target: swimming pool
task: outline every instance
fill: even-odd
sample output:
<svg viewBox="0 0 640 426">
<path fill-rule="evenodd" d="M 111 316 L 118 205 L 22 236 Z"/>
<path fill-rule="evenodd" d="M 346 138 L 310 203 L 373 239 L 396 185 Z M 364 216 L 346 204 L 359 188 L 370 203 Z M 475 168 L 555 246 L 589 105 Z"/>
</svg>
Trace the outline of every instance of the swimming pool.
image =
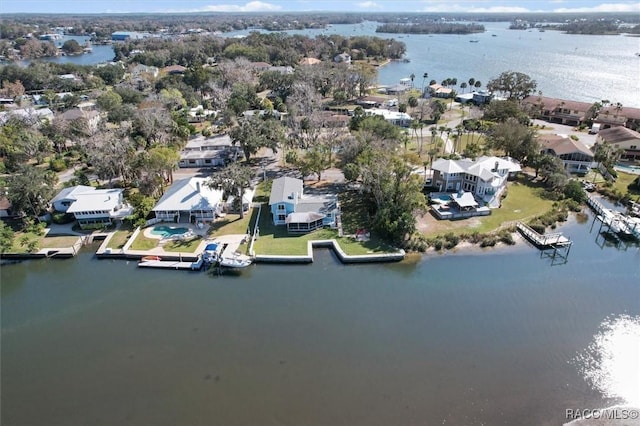
<svg viewBox="0 0 640 426">
<path fill-rule="evenodd" d="M 153 235 L 157 235 L 163 238 L 167 238 L 171 237 L 175 235 L 181 235 L 186 233 L 190 230 L 185 227 L 172 227 L 164 225 L 157 225 L 149 232 Z"/>
<path fill-rule="evenodd" d="M 640 166 L 627 165 L 621 164 L 617 164 L 616 163 L 615 168 L 620 170 L 621 171 L 630 173 L 635 174 L 640 174 Z"/>
</svg>

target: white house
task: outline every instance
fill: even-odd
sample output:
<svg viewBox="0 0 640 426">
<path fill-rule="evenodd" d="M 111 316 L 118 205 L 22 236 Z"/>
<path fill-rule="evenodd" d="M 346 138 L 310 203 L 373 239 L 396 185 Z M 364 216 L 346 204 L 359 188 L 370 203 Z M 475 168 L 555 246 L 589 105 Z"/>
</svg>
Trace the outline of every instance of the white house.
<svg viewBox="0 0 640 426">
<path fill-rule="evenodd" d="M 222 203 L 223 191 L 210 188 L 207 184 L 208 178 L 191 177 L 176 181 L 171 185 L 153 208 L 156 218 L 166 221 L 189 222 L 196 220 L 203 221 L 210 221 L 214 220 L 217 214 L 221 213 L 223 207 Z"/>
<path fill-rule="evenodd" d="M 4 111 L 0 112 L 0 125 L 4 124 L 12 117 L 20 119 L 33 125 L 37 125 L 43 122 L 52 120 L 54 116 L 53 111 L 49 108 L 42 108 L 38 109 L 30 108 L 22 108 L 20 109 L 15 109 L 8 111 Z"/>
<path fill-rule="evenodd" d="M 408 127 L 411 123 L 412 119 L 410 115 L 406 113 L 384 109 L 373 108 L 365 110 L 365 114 L 370 115 L 377 115 L 381 116 L 388 122 L 392 124 L 404 127 Z"/>
<path fill-rule="evenodd" d="M 482 156 L 475 161 L 468 159 L 455 160 L 439 159 L 433 163 L 432 168 L 434 172 L 433 185 L 443 192 L 455 192 L 464 191 L 472 193 L 477 199 L 494 208 L 500 206 L 500 196 L 506 187 L 506 183 L 509 176 L 521 171 L 520 165 L 514 159 Z"/>
<path fill-rule="evenodd" d="M 113 220 L 121 219 L 133 213 L 133 208 L 123 201 L 123 189 L 97 189 L 93 187 L 80 185 L 63 189 L 52 201 L 55 210 L 68 213 L 73 214 L 79 225 L 83 228 L 91 224 L 111 224 Z"/>
<path fill-rule="evenodd" d="M 325 194 L 312 196 L 303 194 L 303 180 L 287 177 L 281 177 L 273 181 L 269 202 L 274 225 L 286 225 L 289 232 L 308 232 L 326 226 L 334 226 L 339 212 L 336 194 Z"/>
<path fill-rule="evenodd" d="M 340 53 L 334 57 L 334 62 L 338 63 L 342 63 L 351 64 L 351 60 L 352 60 L 351 56 L 347 53 Z"/>
<path fill-rule="evenodd" d="M 97 131 L 101 118 L 100 114 L 96 111 L 90 110 L 85 110 L 78 108 L 74 108 L 66 111 L 62 114 L 62 119 L 68 122 L 72 122 L 77 120 L 86 123 L 88 131 L 93 132 Z"/>
</svg>

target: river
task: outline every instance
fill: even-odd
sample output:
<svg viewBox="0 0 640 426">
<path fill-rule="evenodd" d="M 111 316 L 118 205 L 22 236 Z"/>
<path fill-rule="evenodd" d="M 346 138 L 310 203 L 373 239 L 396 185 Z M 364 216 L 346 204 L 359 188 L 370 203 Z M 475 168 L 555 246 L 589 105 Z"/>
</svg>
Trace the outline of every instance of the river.
<svg viewBox="0 0 640 426">
<path fill-rule="evenodd" d="M 560 229 L 574 240 L 567 264 L 554 264 L 526 244 L 500 249 L 423 257 L 416 262 L 342 266 L 328 250 L 316 250 L 313 265 L 254 265 L 237 276 L 220 276 L 179 271 L 139 270 L 133 261 L 95 259 L 92 246 L 73 259 L 33 261 L 1 267 L 2 369 L 2 424 L 7 426 L 112 424 L 129 425 L 267 425 L 271 424 L 330 425 L 452 424 L 557 425 L 567 421 L 565 409 L 606 407 L 617 403 L 640 404 L 640 251 L 637 246 L 615 247 L 603 241 L 590 220 L 581 224 L 572 220 Z"/>
<path fill-rule="evenodd" d="M 422 88 L 422 76 L 426 71 L 429 76 L 426 85 L 432 78 L 439 82 L 447 78 L 457 78 L 459 83 L 473 78 L 485 84 L 505 71 L 519 71 L 527 74 L 537 81 L 539 90 L 545 96 L 588 102 L 593 102 L 605 99 L 631 107 L 640 107 L 640 58 L 636 55 L 640 50 L 640 38 L 624 36 L 570 35 L 555 31 L 526 31 L 508 30 L 508 22 L 485 22 L 486 33 L 469 35 L 411 35 L 374 33 L 378 24 L 372 21 L 359 24 L 333 25 L 325 29 L 291 30 L 288 34 L 301 34 L 313 37 L 320 35 L 339 34 L 345 36 L 365 35 L 386 38 L 395 38 L 405 43 L 407 47 L 406 56 L 410 62 L 394 62 L 379 69 L 378 82 L 384 85 L 395 85 L 400 79 L 415 75 L 414 85 Z M 70 62 L 81 65 L 91 65 L 112 60 L 114 56 L 112 46 L 95 45 L 91 54 L 41 59 L 64 63 Z M 226 37 L 244 36 L 255 30 L 244 30 L 225 33 Z M 67 37 L 76 39 L 82 44 L 86 41 L 86 37 Z"/>
</svg>

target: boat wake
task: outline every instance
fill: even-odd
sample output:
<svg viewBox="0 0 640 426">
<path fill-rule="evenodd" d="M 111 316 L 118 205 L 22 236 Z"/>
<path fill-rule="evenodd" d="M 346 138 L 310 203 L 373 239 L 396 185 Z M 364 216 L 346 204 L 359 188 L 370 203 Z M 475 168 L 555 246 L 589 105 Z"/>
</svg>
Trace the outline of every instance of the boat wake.
<svg viewBox="0 0 640 426">
<path fill-rule="evenodd" d="M 637 414 L 640 407 L 640 316 L 621 315 L 604 321 L 591 344 L 573 360 L 588 383 L 602 394 L 605 398 L 617 401 L 619 405 L 597 411 L 601 412 L 616 410 L 632 410 Z M 568 423 L 575 425 L 590 424 L 588 417 Z M 595 415 L 591 418 L 595 420 Z"/>
</svg>

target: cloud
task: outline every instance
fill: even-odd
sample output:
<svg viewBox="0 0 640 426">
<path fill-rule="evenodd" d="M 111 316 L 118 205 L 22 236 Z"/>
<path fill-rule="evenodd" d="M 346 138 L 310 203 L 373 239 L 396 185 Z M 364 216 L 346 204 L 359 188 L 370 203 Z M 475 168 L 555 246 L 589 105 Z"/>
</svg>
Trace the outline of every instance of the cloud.
<svg viewBox="0 0 640 426">
<path fill-rule="evenodd" d="M 420 10 L 423 12 L 450 12 L 457 13 L 461 12 L 480 13 L 522 13 L 531 12 L 531 10 L 524 7 L 514 6 L 493 6 L 481 7 L 473 6 L 470 4 L 460 4 L 441 1 L 429 1 L 425 7 Z"/>
<path fill-rule="evenodd" d="M 381 8 L 383 7 L 379 4 L 373 1 L 365 1 L 363 2 L 357 3 L 357 6 L 364 9 L 376 9 Z"/>
<path fill-rule="evenodd" d="M 562 8 L 554 9 L 553 12 L 561 13 L 576 12 L 640 12 L 640 3 L 637 2 L 633 3 L 604 3 L 596 6 L 590 7 L 566 8 Z"/>
<path fill-rule="evenodd" d="M 194 9 L 187 10 L 183 12 L 249 12 L 278 11 L 283 8 L 279 5 L 258 1 L 251 1 L 243 5 L 221 4 L 209 5 Z"/>
</svg>

